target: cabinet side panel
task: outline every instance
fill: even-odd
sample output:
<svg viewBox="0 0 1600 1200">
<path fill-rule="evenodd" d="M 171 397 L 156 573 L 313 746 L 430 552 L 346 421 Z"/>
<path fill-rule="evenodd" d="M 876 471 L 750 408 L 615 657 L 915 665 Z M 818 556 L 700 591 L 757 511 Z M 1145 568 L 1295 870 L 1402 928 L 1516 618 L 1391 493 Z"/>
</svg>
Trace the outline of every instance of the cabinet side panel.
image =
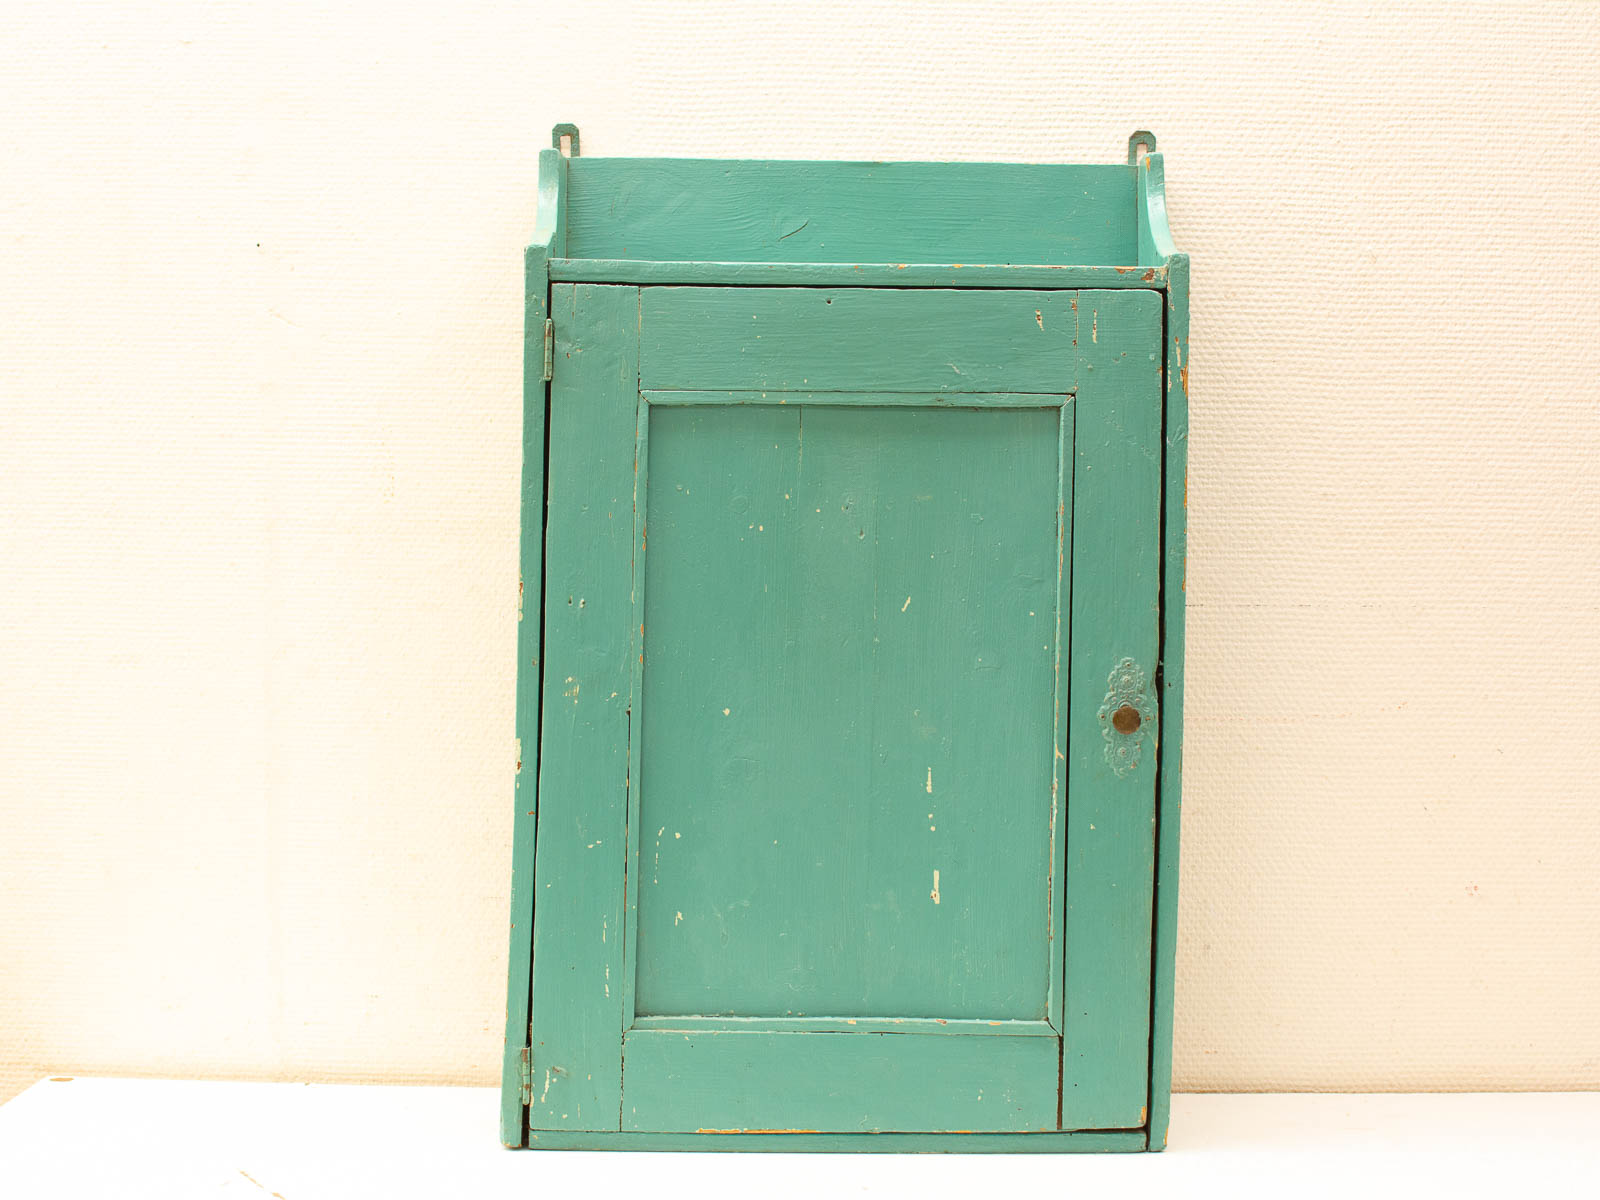
<svg viewBox="0 0 1600 1200">
<path fill-rule="evenodd" d="M 1170 257 L 1165 337 L 1164 538 L 1163 550 L 1161 767 L 1158 833 L 1151 1058 L 1150 1149 L 1159 1150 L 1165 1147 L 1171 1099 L 1180 822 L 1182 802 L 1181 767 L 1185 631 L 1186 530 L 1189 339 L 1189 259 L 1182 254 Z"/>
<path fill-rule="evenodd" d="M 521 1146 L 525 1141 L 524 1112 L 521 1095 L 521 1056 L 528 1043 L 537 777 L 536 755 L 540 696 L 540 647 L 542 620 L 546 388 L 543 379 L 543 338 L 548 292 L 547 256 L 542 245 L 528 248 L 525 258 L 525 300 L 523 420 L 515 719 L 515 774 L 507 1006 L 502 1070 L 501 1139 L 506 1146 Z"/>
<path fill-rule="evenodd" d="M 637 375 L 637 291 L 631 288 L 560 284 L 551 290 L 556 339 L 549 423 L 550 450 L 546 532 L 547 573 L 533 972 L 532 1096 L 529 1129 L 616 1130 L 619 1122 L 623 995 L 623 917 L 632 635 L 632 563 Z"/>
<path fill-rule="evenodd" d="M 1062 1128 L 1138 1128 L 1147 1118 L 1152 902 L 1155 818 L 1159 580 L 1162 297 L 1156 292 L 1085 291 L 1078 294 L 1079 389 L 1076 404 L 1068 771 L 1066 964 Z"/>
</svg>

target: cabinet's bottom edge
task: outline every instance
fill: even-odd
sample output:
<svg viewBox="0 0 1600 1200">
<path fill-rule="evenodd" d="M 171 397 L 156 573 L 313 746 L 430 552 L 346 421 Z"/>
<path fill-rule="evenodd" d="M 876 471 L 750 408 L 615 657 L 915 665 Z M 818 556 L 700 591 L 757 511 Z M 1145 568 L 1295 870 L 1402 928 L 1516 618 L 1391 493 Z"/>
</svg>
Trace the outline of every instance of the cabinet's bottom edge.
<svg viewBox="0 0 1600 1200">
<path fill-rule="evenodd" d="M 827 1153 L 1121 1153 L 1145 1151 L 1148 1145 L 1145 1129 L 1123 1130 L 1010 1133 L 670 1133 L 598 1131 L 531 1131 L 528 1136 L 529 1149 L 673 1152 L 677 1151 Z"/>
</svg>

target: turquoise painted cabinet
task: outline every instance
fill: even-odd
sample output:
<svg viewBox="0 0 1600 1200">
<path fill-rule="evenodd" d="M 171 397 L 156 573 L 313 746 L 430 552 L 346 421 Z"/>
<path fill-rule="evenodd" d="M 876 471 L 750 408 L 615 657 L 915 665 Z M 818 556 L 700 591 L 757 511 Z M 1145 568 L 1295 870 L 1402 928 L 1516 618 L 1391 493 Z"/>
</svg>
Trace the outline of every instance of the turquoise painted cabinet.
<svg viewBox="0 0 1600 1200">
<path fill-rule="evenodd" d="M 1099 166 L 582 159 L 569 126 L 541 161 L 538 229 L 529 253 L 512 930 L 501 1137 L 509 1146 L 674 1149 L 1017 1151 L 1139 1150 L 1164 1145 L 1169 1087 L 1181 706 L 1187 263 L 1170 245 L 1154 138 L 1135 134 L 1127 163 Z"/>
</svg>

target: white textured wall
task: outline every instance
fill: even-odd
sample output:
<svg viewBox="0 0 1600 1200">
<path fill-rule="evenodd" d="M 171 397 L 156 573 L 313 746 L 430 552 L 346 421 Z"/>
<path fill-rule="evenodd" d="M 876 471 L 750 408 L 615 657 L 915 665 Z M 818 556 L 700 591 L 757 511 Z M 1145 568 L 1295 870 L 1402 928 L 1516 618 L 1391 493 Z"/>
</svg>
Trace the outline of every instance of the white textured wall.
<svg viewBox="0 0 1600 1200">
<path fill-rule="evenodd" d="M 426 15 L 392 4 L 314 16 L 288 5 L 34 7 L 7 12 L 0 68 L 0 1095 L 44 1071 L 491 1082 L 499 1056 L 510 811 L 522 243 L 532 228 L 535 156 L 555 120 L 577 120 L 593 154 L 1119 160 L 1131 129 L 1153 127 L 1166 154 L 1174 232 L 1194 258 L 1188 767 L 1176 1060 L 1180 1088 L 1600 1087 L 1600 754 L 1600 283 L 1600 6 L 1152 5 L 682 5 L 592 11 L 452 3 Z"/>
</svg>

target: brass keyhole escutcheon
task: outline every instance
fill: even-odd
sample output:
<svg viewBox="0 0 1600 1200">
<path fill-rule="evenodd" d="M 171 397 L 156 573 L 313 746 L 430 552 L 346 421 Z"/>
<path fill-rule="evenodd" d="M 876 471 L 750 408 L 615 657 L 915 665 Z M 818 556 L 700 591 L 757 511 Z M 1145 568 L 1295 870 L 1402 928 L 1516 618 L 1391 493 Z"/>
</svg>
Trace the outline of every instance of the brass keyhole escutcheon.
<svg viewBox="0 0 1600 1200">
<path fill-rule="evenodd" d="M 1117 732 L 1125 735 L 1135 733 L 1141 728 L 1142 718 L 1138 709 L 1131 705 L 1124 704 L 1113 712 L 1111 716 L 1112 725 Z"/>
</svg>

